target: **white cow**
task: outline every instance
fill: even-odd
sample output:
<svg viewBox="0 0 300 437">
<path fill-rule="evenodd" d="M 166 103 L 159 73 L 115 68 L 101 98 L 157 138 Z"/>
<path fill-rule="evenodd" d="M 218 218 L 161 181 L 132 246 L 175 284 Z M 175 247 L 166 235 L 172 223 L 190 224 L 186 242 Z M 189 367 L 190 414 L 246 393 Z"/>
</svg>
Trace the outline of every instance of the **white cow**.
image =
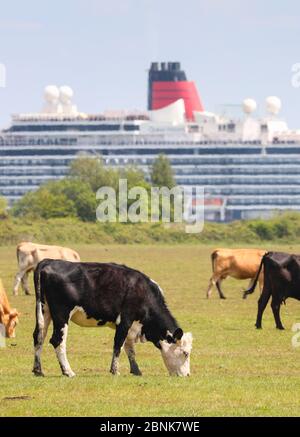
<svg viewBox="0 0 300 437">
<path fill-rule="evenodd" d="M 80 258 L 79 254 L 75 251 L 69 248 L 58 246 L 36 244 L 29 242 L 21 242 L 17 247 L 17 258 L 19 270 L 16 276 L 13 290 L 13 294 L 17 296 L 20 283 L 22 283 L 22 288 L 28 296 L 30 293 L 28 285 L 28 273 L 35 270 L 40 261 L 47 258 L 52 259 L 59 259 L 68 261 L 79 262 Z"/>
</svg>

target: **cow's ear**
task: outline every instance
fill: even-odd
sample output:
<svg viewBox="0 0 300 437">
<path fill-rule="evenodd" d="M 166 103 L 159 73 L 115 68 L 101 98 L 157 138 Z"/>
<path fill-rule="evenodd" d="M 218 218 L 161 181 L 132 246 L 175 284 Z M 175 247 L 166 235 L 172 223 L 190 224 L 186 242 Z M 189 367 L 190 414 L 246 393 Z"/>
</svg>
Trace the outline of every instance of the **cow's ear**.
<svg viewBox="0 0 300 437">
<path fill-rule="evenodd" d="M 173 336 L 174 340 L 177 341 L 181 340 L 181 339 L 183 335 L 183 330 L 181 328 L 177 328 L 174 333 Z"/>
</svg>

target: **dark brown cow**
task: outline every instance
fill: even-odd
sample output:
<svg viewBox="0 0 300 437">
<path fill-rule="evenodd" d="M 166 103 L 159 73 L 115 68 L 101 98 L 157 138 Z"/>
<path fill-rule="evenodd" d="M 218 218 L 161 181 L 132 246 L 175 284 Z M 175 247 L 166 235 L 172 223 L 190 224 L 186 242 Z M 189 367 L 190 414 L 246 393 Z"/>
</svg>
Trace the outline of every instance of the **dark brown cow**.
<svg viewBox="0 0 300 437">
<path fill-rule="evenodd" d="M 262 293 L 258 301 L 258 310 L 256 324 L 256 326 L 259 330 L 262 326 L 262 319 L 263 313 L 270 298 L 272 295 L 272 300 L 271 305 L 277 329 L 284 329 L 280 317 L 280 305 L 285 302 L 287 298 L 291 297 L 300 300 L 300 256 L 281 252 L 268 252 L 263 257 L 252 287 L 245 291 L 245 295 L 251 294 L 255 289 L 262 267 L 264 270 L 264 284 Z"/>
</svg>

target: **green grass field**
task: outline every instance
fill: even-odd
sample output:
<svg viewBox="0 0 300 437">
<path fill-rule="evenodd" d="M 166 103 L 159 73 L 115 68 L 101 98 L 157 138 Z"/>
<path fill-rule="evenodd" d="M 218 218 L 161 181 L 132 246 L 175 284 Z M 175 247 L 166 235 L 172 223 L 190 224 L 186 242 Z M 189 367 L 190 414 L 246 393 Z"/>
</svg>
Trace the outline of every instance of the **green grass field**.
<svg viewBox="0 0 300 437">
<path fill-rule="evenodd" d="M 71 365 L 77 376 L 72 379 L 62 377 L 52 346 L 48 344 L 51 328 L 43 351 L 43 363 L 45 378 L 36 378 L 31 373 L 33 357 L 34 296 L 11 297 L 13 278 L 16 271 L 15 247 L 0 247 L 0 273 L 12 304 L 22 313 L 16 339 L 9 340 L 6 347 L 0 349 L 0 416 L 200 416 L 272 416 L 281 415 L 300 416 L 300 349 L 293 348 L 291 344 L 293 323 L 300 322 L 300 303 L 289 299 L 281 312 L 286 331 L 276 331 L 270 307 L 265 311 L 262 331 L 254 329 L 258 291 L 244 302 L 241 297 L 241 291 L 248 283 L 228 279 L 222 284 L 228 300 L 219 300 L 215 291 L 211 300 L 204 298 L 211 269 L 209 253 L 213 247 L 203 246 L 75 246 L 84 261 L 111 261 L 123 263 L 141 270 L 157 281 L 164 290 L 169 307 L 185 331 L 192 331 L 194 338 L 191 366 L 192 375 L 188 378 L 169 377 L 158 350 L 150 343 L 137 345 L 137 360 L 143 373 L 143 377 L 135 377 L 129 374 L 129 368 L 125 352 L 121 356 L 121 376 L 115 377 L 109 374 L 114 332 L 108 328 L 80 328 L 71 323 L 68 340 L 68 355 Z M 272 248 L 300 252 L 300 246 L 278 246 Z"/>
</svg>

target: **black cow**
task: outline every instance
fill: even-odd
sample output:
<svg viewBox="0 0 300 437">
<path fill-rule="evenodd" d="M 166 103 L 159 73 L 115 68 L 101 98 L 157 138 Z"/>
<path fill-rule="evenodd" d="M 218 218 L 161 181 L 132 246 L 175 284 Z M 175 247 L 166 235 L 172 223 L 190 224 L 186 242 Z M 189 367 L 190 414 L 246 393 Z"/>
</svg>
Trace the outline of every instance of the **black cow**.
<svg viewBox="0 0 300 437">
<path fill-rule="evenodd" d="M 68 362 L 66 352 L 66 343 L 69 319 L 81 326 L 90 327 L 109 326 L 115 328 L 113 355 L 110 372 L 118 375 L 118 365 L 119 357 L 123 344 L 129 360 L 131 374 L 142 375 L 135 360 L 134 342 L 150 340 L 160 350 L 167 369 L 171 375 L 188 376 L 190 372 L 190 355 L 192 344 L 192 335 L 188 333 L 184 334 L 171 314 L 166 304 L 160 287 L 148 277 L 142 273 L 126 266 L 109 263 L 75 263 L 66 261 L 45 259 L 39 263 L 34 274 L 34 280 L 36 295 L 36 327 L 33 335 L 34 339 L 35 355 L 33 371 L 36 376 L 43 376 L 40 358 L 42 347 L 50 321 L 53 320 L 53 334 L 49 342 L 54 346 L 63 375 L 70 377 L 75 375 Z"/>
<path fill-rule="evenodd" d="M 249 289 L 244 292 L 244 297 L 248 294 L 253 293 L 262 267 L 264 268 L 264 284 L 261 296 L 258 301 L 258 310 L 256 324 L 255 326 L 259 329 L 262 327 L 262 319 L 263 313 L 270 298 L 272 295 L 272 300 L 271 305 L 277 329 L 284 330 L 280 317 L 280 307 L 282 303 L 285 303 L 285 300 L 290 297 L 300 300 L 300 292 L 299 288 L 300 284 L 300 256 L 281 252 L 267 252 L 262 258 L 260 266 L 253 284 Z"/>
</svg>

